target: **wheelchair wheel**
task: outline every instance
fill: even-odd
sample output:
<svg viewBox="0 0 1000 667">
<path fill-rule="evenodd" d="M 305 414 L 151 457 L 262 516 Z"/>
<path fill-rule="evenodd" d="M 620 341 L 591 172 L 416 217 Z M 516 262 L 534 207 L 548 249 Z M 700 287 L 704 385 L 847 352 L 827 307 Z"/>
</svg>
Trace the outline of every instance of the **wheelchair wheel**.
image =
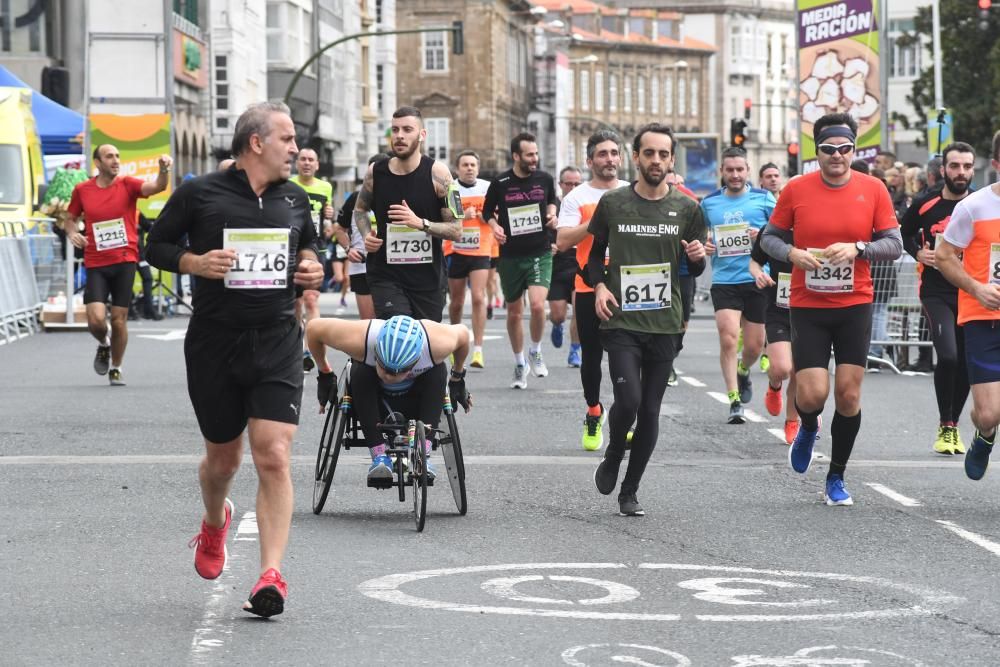
<svg viewBox="0 0 1000 667">
<path fill-rule="evenodd" d="M 424 446 L 425 436 L 425 428 L 423 422 L 417 421 L 415 426 L 414 437 L 410 444 L 410 478 L 413 488 L 414 515 L 417 532 L 422 532 L 425 526 L 427 498 L 427 454 Z"/>
<path fill-rule="evenodd" d="M 338 403 L 329 405 L 317 455 L 317 459 L 314 478 L 313 501 L 313 514 L 320 514 L 328 497 L 331 488 L 335 470 L 341 449 L 348 419 L 348 415 Z M 346 386 L 346 372 L 338 383 L 338 396 L 343 397 Z M 344 370 L 349 371 L 349 367 Z"/>
<path fill-rule="evenodd" d="M 464 460 L 457 424 L 454 412 L 445 410 L 447 434 L 440 439 L 439 446 L 444 458 L 448 479 L 459 514 L 464 516 L 467 512 L 467 496 L 466 492 Z"/>
</svg>

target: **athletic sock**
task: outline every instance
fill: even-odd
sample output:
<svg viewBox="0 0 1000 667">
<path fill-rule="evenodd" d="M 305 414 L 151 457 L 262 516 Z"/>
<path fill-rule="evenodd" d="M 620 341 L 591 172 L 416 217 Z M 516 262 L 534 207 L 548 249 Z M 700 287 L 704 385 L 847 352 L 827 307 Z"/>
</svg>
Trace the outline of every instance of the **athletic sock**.
<svg viewBox="0 0 1000 667">
<path fill-rule="evenodd" d="M 729 402 L 731 403 L 740 401 L 740 397 L 739 392 L 734 390 L 735 391 L 729 391 L 727 395 Z"/>
<path fill-rule="evenodd" d="M 849 417 L 835 411 L 831 426 L 831 461 L 827 479 L 834 475 L 843 475 L 852 452 L 855 441 L 860 428 L 861 416 L 860 410 L 856 415 Z"/>
<path fill-rule="evenodd" d="M 602 413 L 602 408 L 599 404 L 594 406 L 588 406 L 587 415 L 589 416 L 600 417 Z"/>
<path fill-rule="evenodd" d="M 483 347 L 482 345 L 474 345 L 473 348 L 473 352 L 476 353 L 482 353 Z"/>
<path fill-rule="evenodd" d="M 807 430 L 814 431 L 818 430 L 819 426 L 818 421 L 818 416 L 822 413 L 822 409 L 812 412 L 805 411 L 796 402 L 795 406 L 800 418 L 802 427 Z"/>
<path fill-rule="evenodd" d="M 110 332 L 109 330 L 105 335 L 103 343 L 100 344 L 105 347 L 110 347 L 111 343 Z"/>
<path fill-rule="evenodd" d="M 535 354 L 540 353 L 541 347 L 541 341 L 531 341 L 529 345 L 529 354 Z"/>
<path fill-rule="evenodd" d="M 773 391 L 777 391 L 780 392 L 782 388 L 782 384 L 779 384 L 777 387 L 773 386 L 769 381 L 769 388 L 773 390 Z"/>
<path fill-rule="evenodd" d="M 525 357 L 523 351 L 514 353 L 515 364 L 519 366 L 526 366 L 526 362 Z"/>
<path fill-rule="evenodd" d="M 749 374 L 749 370 L 743 363 L 742 359 L 738 359 L 737 372 L 741 375 L 745 376 Z"/>
</svg>

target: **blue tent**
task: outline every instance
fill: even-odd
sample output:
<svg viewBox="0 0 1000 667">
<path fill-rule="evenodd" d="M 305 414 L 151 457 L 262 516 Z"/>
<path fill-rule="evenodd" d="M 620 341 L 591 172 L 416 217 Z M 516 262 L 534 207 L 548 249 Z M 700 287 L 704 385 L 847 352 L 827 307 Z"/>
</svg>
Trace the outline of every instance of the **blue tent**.
<svg viewBox="0 0 1000 667">
<path fill-rule="evenodd" d="M 57 103 L 32 88 L 32 110 L 42 145 L 43 152 L 47 155 L 78 154 L 83 153 L 82 137 L 85 127 L 84 116 Z M 0 86 L 11 87 L 31 88 L 8 70 L 0 64 Z"/>
</svg>

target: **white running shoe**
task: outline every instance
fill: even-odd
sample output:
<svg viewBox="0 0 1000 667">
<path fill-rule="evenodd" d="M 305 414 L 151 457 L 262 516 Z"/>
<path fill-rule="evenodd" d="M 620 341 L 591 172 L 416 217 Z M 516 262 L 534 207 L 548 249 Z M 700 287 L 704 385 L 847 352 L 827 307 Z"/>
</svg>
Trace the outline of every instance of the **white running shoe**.
<svg viewBox="0 0 1000 667">
<path fill-rule="evenodd" d="M 543 377 L 547 376 L 548 372 L 547 368 L 543 360 L 542 354 L 539 350 L 538 352 L 529 352 L 528 357 L 528 362 L 532 373 L 537 377 Z"/>
<path fill-rule="evenodd" d="M 513 377 L 510 387 L 513 389 L 527 389 L 527 384 L 526 378 L 527 376 L 527 367 L 520 365 L 516 365 L 514 370 Z"/>
</svg>

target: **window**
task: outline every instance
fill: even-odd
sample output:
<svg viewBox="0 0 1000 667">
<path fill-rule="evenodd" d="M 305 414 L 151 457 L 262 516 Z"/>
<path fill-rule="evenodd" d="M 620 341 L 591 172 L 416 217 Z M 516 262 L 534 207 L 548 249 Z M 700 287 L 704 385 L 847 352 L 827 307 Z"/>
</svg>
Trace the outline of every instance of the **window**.
<svg viewBox="0 0 1000 667">
<path fill-rule="evenodd" d="M 646 107 L 646 77 L 643 75 L 637 75 L 637 111 L 640 113 L 645 113 Z"/>
<path fill-rule="evenodd" d="M 741 44 L 741 28 L 737 25 L 732 25 L 730 28 L 729 51 L 729 58 L 731 63 L 737 63 L 741 58 L 741 53 L 742 49 Z"/>
<path fill-rule="evenodd" d="M 604 100 L 606 93 L 604 86 L 604 72 L 599 70 L 594 73 L 594 107 L 595 111 L 604 111 Z"/>
<path fill-rule="evenodd" d="M 580 111 L 590 111 L 590 73 L 586 70 L 581 70 L 580 73 L 579 89 L 580 93 Z"/>
<path fill-rule="evenodd" d="M 889 20 L 888 38 L 890 43 L 890 77 L 914 78 L 919 75 L 922 67 L 921 58 L 923 48 L 919 39 L 913 33 L 914 27 L 912 18 L 905 20 Z"/>
<path fill-rule="evenodd" d="M 309 10 L 289 2 L 268 2 L 266 14 L 266 28 L 267 62 L 297 69 L 312 53 L 312 16 Z"/>
<path fill-rule="evenodd" d="M 221 129 L 228 129 L 229 125 L 229 119 L 225 117 L 216 117 L 216 128 Z"/>
<path fill-rule="evenodd" d="M 617 17 L 604 15 L 601 20 L 601 27 L 602 31 L 613 32 L 618 32 L 617 23 L 618 25 Z"/>
<path fill-rule="evenodd" d="M 445 32 L 430 32 L 428 33 L 421 33 L 422 39 L 423 67 L 423 71 L 428 72 L 448 72 L 447 53 L 447 40 Z"/>
<path fill-rule="evenodd" d="M 216 110 L 229 110 L 229 105 L 227 67 L 227 55 L 215 55 L 215 63 L 214 76 L 215 80 Z"/>
<path fill-rule="evenodd" d="M 699 116 L 699 81 L 697 76 L 694 76 L 690 82 L 690 116 Z"/>
<path fill-rule="evenodd" d="M 449 129 L 450 119 L 446 118 L 427 118 L 425 126 L 427 131 L 426 144 L 426 149 L 427 155 L 433 159 L 444 161 L 449 160 Z"/>
<path fill-rule="evenodd" d="M 381 113 L 384 111 L 384 66 L 379 63 L 376 67 L 377 102 L 377 111 Z"/>
<path fill-rule="evenodd" d="M 674 33 L 674 24 L 672 20 L 660 19 L 657 22 L 657 36 L 660 38 L 675 38 Z"/>
<path fill-rule="evenodd" d="M 686 73 L 682 73 L 678 78 L 677 89 L 677 110 L 679 116 L 687 116 L 687 108 Z"/>
<path fill-rule="evenodd" d="M 375 21 L 377 25 L 381 25 L 383 21 L 383 0 L 375 0 Z"/>
<path fill-rule="evenodd" d="M 632 34 L 646 35 L 646 19 L 641 17 L 631 17 L 628 19 L 629 33 Z"/>
<path fill-rule="evenodd" d="M 616 112 L 618 109 L 618 75 L 613 73 L 609 75 L 608 98 L 608 105 L 609 111 Z"/>
<path fill-rule="evenodd" d="M 659 114 L 659 78 L 654 74 L 650 79 L 650 112 L 653 114 Z"/>
<path fill-rule="evenodd" d="M 668 74 L 664 79 L 664 108 L 663 110 L 664 114 L 668 116 L 673 115 L 673 74 Z"/>
<path fill-rule="evenodd" d="M 632 108 L 632 77 L 628 74 L 624 74 L 624 85 L 623 92 L 624 96 L 623 101 L 623 111 L 627 112 L 631 112 Z"/>
</svg>

